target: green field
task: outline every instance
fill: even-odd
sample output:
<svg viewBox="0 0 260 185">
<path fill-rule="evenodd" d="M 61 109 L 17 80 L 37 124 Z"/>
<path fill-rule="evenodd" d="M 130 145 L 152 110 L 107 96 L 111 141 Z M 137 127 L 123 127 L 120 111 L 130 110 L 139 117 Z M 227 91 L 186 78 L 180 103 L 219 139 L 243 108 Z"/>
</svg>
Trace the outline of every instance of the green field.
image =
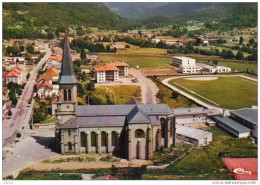
<svg viewBox="0 0 260 185">
<path fill-rule="evenodd" d="M 130 85 L 112 85 L 110 86 L 101 86 L 95 87 L 95 91 L 94 93 L 96 97 L 96 98 L 100 99 L 102 105 L 103 104 L 124 104 L 131 100 L 135 98 L 136 99 L 140 101 L 141 101 L 141 90 L 140 86 Z M 86 99 L 86 95 L 82 96 L 84 97 L 78 97 L 77 100 L 79 104 L 87 104 Z"/>
<path fill-rule="evenodd" d="M 148 170 L 142 175 L 142 179 L 147 180 L 229 180 L 234 179 L 232 175 L 228 172 L 222 160 L 219 156 L 220 152 L 230 152 L 231 157 L 257 157 L 257 145 L 253 144 L 249 139 L 242 139 L 234 138 L 230 136 L 225 132 L 217 127 L 209 127 L 209 131 L 213 133 L 213 142 L 206 147 L 201 147 L 195 149 L 180 161 L 164 169 L 160 170 Z"/>
<path fill-rule="evenodd" d="M 176 68 L 170 64 L 172 64 L 172 60 L 171 56 L 164 56 L 140 55 L 125 55 L 119 54 L 121 55 L 113 54 L 99 54 L 99 56 L 103 62 L 107 63 L 113 61 L 124 61 L 128 63 L 130 67 L 130 68 L 134 68 L 138 65 L 140 68 L 147 69 L 159 69 L 172 68 Z"/>
<path fill-rule="evenodd" d="M 30 172 L 20 172 L 16 180 L 82 180 L 81 174 L 72 174 L 60 173 L 42 172 L 34 172 L 36 173 Z"/>
<path fill-rule="evenodd" d="M 253 105 L 257 105 L 257 82 L 252 81 L 241 77 L 219 77 L 215 80 L 204 81 L 194 80 L 187 80 L 182 78 L 171 80 L 170 84 L 174 85 L 173 82 L 186 88 L 220 105 L 220 107 L 231 109 L 236 109 L 246 107 L 250 107 Z"/>
</svg>

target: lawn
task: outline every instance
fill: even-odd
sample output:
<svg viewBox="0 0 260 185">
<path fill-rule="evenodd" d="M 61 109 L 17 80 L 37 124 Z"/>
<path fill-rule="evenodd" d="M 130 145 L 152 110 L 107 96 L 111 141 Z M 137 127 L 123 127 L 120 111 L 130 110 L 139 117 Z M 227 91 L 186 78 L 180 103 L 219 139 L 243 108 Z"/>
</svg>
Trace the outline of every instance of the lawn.
<svg viewBox="0 0 260 185">
<path fill-rule="evenodd" d="M 168 88 L 156 81 L 157 80 L 152 79 L 156 84 L 159 89 L 159 90 L 157 94 L 157 98 L 159 98 L 161 104 L 162 103 L 169 105 L 169 107 L 174 108 L 192 107 L 196 107 L 196 104 L 195 104 L 187 98 L 184 97 L 180 95 L 176 99 L 172 98 L 172 90 Z"/>
<path fill-rule="evenodd" d="M 181 78 L 172 80 L 171 79 L 170 84 L 175 85 L 171 82 L 173 82 L 195 92 L 200 95 L 220 105 L 220 107 L 231 109 L 236 109 L 246 107 L 250 107 L 253 105 L 257 105 L 257 83 L 241 77 L 218 77 L 218 80 L 202 81 L 196 80 L 189 80 Z"/>
<path fill-rule="evenodd" d="M 130 55 L 118 54 L 120 55 L 114 54 L 99 54 L 99 56 L 103 62 L 107 63 L 113 61 L 124 61 L 128 63 L 130 67 L 131 68 L 135 68 L 138 64 L 139 68 L 148 69 L 158 69 L 173 68 L 175 67 L 171 65 L 172 63 L 172 57 L 170 56 L 161 56 L 143 55 Z M 154 48 L 149 48 L 152 49 Z"/>
<path fill-rule="evenodd" d="M 109 104 L 109 102 L 112 102 L 116 104 L 124 104 L 134 98 L 140 101 L 141 101 L 141 90 L 140 86 L 130 85 L 111 85 L 107 86 L 99 86 L 95 88 L 95 93 L 94 91 L 95 96 L 102 100 L 103 103 L 105 104 Z M 78 97 L 77 101 L 78 101 L 79 104 L 87 104 L 85 95 L 82 97 Z"/>
<path fill-rule="evenodd" d="M 228 134 L 217 127 L 209 127 L 209 131 L 213 132 L 213 142 L 206 147 L 197 148 L 195 149 L 180 161 L 162 170 L 148 170 L 142 175 L 142 179 L 149 180 L 187 180 L 228 180 L 233 179 L 232 175 L 228 171 L 225 166 L 219 154 L 222 152 L 230 152 L 232 157 L 257 157 L 257 145 L 253 144 L 249 139 L 242 139 L 234 138 L 228 135 Z"/>
</svg>

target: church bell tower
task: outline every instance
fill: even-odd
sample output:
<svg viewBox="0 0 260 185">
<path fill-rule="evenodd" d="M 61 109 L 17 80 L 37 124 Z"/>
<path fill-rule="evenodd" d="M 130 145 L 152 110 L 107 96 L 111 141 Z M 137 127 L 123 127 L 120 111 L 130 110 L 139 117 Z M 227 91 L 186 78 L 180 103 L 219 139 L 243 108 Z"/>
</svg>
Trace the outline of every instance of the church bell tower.
<svg viewBox="0 0 260 185">
<path fill-rule="evenodd" d="M 59 85 L 59 90 L 57 103 L 56 124 L 56 129 L 59 129 L 60 125 L 61 125 L 71 118 L 75 117 L 76 113 L 77 101 L 77 79 L 74 73 L 69 43 L 67 30 L 65 30 L 64 44 L 63 51 L 62 61 L 61 72 L 58 83 Z"/>
</svg>

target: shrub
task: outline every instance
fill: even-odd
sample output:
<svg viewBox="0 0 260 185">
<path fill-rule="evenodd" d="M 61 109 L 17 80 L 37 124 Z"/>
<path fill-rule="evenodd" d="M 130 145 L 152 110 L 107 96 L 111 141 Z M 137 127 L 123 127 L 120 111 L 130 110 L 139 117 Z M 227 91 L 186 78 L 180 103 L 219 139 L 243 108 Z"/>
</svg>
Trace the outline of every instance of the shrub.
<svg viewBox="0 0 260 185">
<path fill-rule="evenodd" d="M 16 135 L 17 138 L 20 138 L 21 137 L 21 133 L 19 132 L 17 132 Z"/>
</svg>

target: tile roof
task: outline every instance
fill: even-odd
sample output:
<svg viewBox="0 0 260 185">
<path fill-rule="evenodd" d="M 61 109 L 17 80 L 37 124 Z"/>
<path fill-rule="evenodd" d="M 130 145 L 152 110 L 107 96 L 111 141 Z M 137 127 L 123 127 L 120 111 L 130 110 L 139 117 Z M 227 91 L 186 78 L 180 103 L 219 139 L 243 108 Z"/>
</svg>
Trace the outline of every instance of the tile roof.
<svg viewBox="0 0 260 185">
<path fill-rule="evenodd" d="M 247 108 L 243 108 L 243 109 L 236 110 L 234 111 L 230 111 L 230 113 L 232 113 L 246 120 L 247 120 L 252 123 L 256 125 L 258 124 L 258 109 Z"/>
<path fill-rule="evenodd" d="M 126 116 L 105 116 L 99 117 L 99 116 L 97 117 L 77 117 L 77 121 L 78 125 L 79 128 L 92 127 L 113 127 L 117 126 L 122 127 L 125 125 Z"/>
<path fill-rule="evenodd" d="M 97 71 L 118 71 L 120 70 L 116 67 L 107 65 L 102 65 L 104 66 L 98 66 L 94 67 L 94 70 Z"/>
<path fill-rule="evenodd" d="M 249 131 L 251 130 L 246 127 L 231 119 L 227 117 L 215 116 L 214 115 L 214 119 L 215 119 L 230 127 L 239 132 L 244 132 Z"/>
<path fill-rule="evenodd" d="M 18 77 L 18 74 L 13 71 L 11 71 L 7 73 L 6 76 L 7 77 Z"/>
<path fill-rule="evenodd" d="M 51 89 L 54 87 L 52 85 L 45 81 L 46 82 L 44 82 L 37 84 L 37 89 L 43 87 L 45 87 Z"/>
<path fill-rule="evenodd" d="M 150 121 L 147 114 L 137 105 L 130 111 L 130 112 L 127 116 L 127 122 L 131 124 L 138 123 L 150 123 Z"/>
<path fill-rule="evenodd" d="M 53 76 L 58 76 L 59 75 L 59 71 L 57 69 L 53 67 L 52 67 L 48 69 L 47 68 L 46 73 L 47 73 Z"/>
<path fill-rule="evenodd" d="M 72 118 L 70 119 L 60 126 L 60 128 L 77 128 L 77 118 Z"/>
<path fill-rule="evenodd" d="M 24 70 L 22 68 L 18 66 L 15 66 L 11 68 L 13 69 L 11 70 L 16 69 L 20 71 Z"/>
</svg>

